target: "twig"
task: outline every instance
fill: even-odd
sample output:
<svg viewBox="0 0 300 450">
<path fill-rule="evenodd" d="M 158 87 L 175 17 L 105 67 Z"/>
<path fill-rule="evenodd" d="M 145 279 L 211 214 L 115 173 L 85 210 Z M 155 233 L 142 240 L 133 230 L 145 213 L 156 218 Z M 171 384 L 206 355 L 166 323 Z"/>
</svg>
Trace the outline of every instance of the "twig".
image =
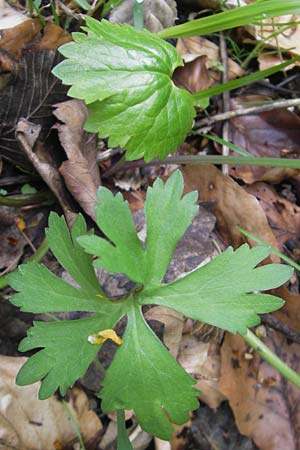
<svg viewBox="0 0 300 450">
<path fill-rule="evenodd" d="M 277 109 L 282 109 L 296 106 L 300 106 L 300 98 L 296 98 L 298 99 L 293 99 L 273 101 L 270 103 L 265 104 L 251 107 L 247 108 L 228 111 L 224 113 L 217 114 L 209 118 L 205 118 L 197 122 L 196 123 L 196 129 L 210 125 L 220 121 L 228 120 L 235 117 L 240 116 L 252 114 L 258 114 L 264 112 L 271 111 Z"/>
<path fill-rule="evenodd" d="M 269 314 L 265 314 L 260 316 L 263 323 L 267 325 L 271 328 L 283 334 L 290 340 L 296 343 L 300 344 L 300 334 L 293 330 L 288 326 Z"/>
</svg>

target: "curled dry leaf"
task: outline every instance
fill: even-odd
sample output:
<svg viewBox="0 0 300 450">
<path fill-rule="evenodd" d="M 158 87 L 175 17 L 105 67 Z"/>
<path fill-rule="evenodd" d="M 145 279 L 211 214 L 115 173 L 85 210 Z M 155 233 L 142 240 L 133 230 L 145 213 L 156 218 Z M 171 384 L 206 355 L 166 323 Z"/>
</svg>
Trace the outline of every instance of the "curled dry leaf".
<svg viewBox="0 0 300 450">
<path fill-rule="evenodd" d="M 300 118 L 294 113 L 286 109 L 279 109 L 268 112 L 235 117 L 229 121 L 229 140 L 235 144 L 251 153 L 253 156 L 262 157 L 281 157 L 298 158 L 300 150 Z M 245 182 L 250 184 L 256 181 L 280 182 L 282 179 L 290 177 L 299 177 L 300 171 L 295 169 L 277 168 L 268 168 L 253 166 L 232 166 L 230 172 L 232 176 L 242 179 Z M 265 95 L 247 95 L 231 99 L 231 110 L 243 109 L 256 104 L 258 106 L 263 102 L 268 102 L 273 99 Z"/>
<path fill-rule="evenodd" d="M 196 92 L 207 88 L 214 84 L 220 82 L 222 66 L 221 67 L 219 47 L 211 41 L 201 37 L 192 37 L 188 38 L 179 38 L 176 47 L 185 62 L 185 66 L 177 68 L 174 73 L 173 78 L 174 82 L 179 86 L 192 92 Z M 243 75 L 244 71 L 239 65 L 229 58 L 228 63 L 228 73 L 229 81 Z"/>
<path fill-rule="evenodd" d="M 145 28 L 155 33 L 163 29 L 174 25 L 177 15 L 176 2 L 173 0 L 144 0 L 143 5 Z M 113 9 L 112 13 L 110 15 L 110 21 L 114 23 L 128 23 L 133 25 L 133 8 L 134 0 L 126 0 L 118 7 Z"/>
<path fill-rule="evenodd" d="M 54 448 L 71 446 L 78 441 L 76 433 L 70 421 L 62 402 L 53 397 L 42 401 L 38 399 L 39 383 L 24 387 L 15 386 L 15 377 L 27 358 L 19 357 L 0 356 L 1 369 L 0 382 L 0 447 L 9 450 L 50 450 Z M 95 413 L 88 408 L 88 400 L 85 394 L 79 389 L 75 388 L 69 391 L 69 400 L 67 405 L 80 430 L 86 444 L 99 441 L 102 428 L 101 422 Z"/>
<path fill-rule="evenodd" d="M 215 207 L 214 212 L 217 219 L 217 226 L 220 233 L 227 244 L 237 247 L 245 241 L 238 228 L 240 226 L 248 230 L 273 246 L 277 248 L 277 242 L 275 236 L 268 223 L 265 213 L 258 200 L 252 195 L 248 193 L 232 179 L 224 174 L 212 165 L 187 166 L 183 170 L 186 191 L 198 190 L 199 194 L 199 200 L 205 202 L 210 201 L 215 202 Z M 278 261 L 277 256 L 272 256 L 273 261 Z"/>
<path fill-rule="evenodd" d="M 257 446 L 262 450 L 277 450 L 282 449 L 297 450 L 300 446 L 300 412 L 299 408 L 300 396 L 299 390 L 282 378 L 278 372 L 261 359 L 257 354 L 253 354 L 241 337 L 227 333 L 222 348 L 222 363 L 220 388 L 224 395 L 229 399 L 230 405 L 234 413 L 237 426 L 240 432 L 254 439 Z M 265 343 L 273 349 L 277 354 L 297 371 L 300 371 L 300 346 L 296 344 L 287 345 L 286 338 L 277 332 L 269 329 Z"/>
<path fill-rule="evenodd" d="M 35 145 L 36 140 L 40 129 L 40 125 L 34 124 L 24 119 L 20 119 L 17 125 L 16 130 L 17 141 L 30 162 L 57 198 L 63 210 L 69 225 L 72 223 L 76 216 L 71 203 L 71 199 L 64 185 L 61 177 L 56 167 L 55 161 L 52 157 L 50 152 L 39 142 Z"/>
<path fill-rule="evenodd" d="M 71 100 L 54 105 L 55 107 L 54 115 L 60 120 L 61 124 L 56 124 L 55 127 L 58 131 L 60 141 L 67 155 L 68 160 L 63 162 L 59 169 L 60 174 L 63 176 L 65 183 L 69 191 L 87 214 L 95 220 L 95 206 L 97 202 L 97 190 L 100 184 L 100 176 L 96 158 L 97 151 L 95 134 L 84 132 L 83 127 L 88 115 L 87 109 L 82 101 L 78 100 Z"/>
<path fill-rule="evenodd" d="M 246 191 L 256 197 L 263 209 L 276 237 L 279 249 L 282 249 L 285 242 L 291 239 L 295 240 L 299 238 L 300 232 L 300 207 L 293 202 L 290 201 L 277 194 L 276 190 L 271 186 L 265 183 L 259 182 L 245 187 Z"/>
</svg>

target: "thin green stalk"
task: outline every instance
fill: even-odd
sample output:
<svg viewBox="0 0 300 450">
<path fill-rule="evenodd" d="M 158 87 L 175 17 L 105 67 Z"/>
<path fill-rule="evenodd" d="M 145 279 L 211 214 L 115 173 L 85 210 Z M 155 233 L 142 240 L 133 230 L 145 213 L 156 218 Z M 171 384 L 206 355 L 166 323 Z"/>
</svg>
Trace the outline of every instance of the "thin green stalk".
<svg viewBox="0 0 300 450">
<path fill-rule="evenodd" d="M 52 204 L 55 199 L 53 195 L 50 191 L 43 191 L 45 192 L 40 192 L 32 194 L 20 194 L 5 196 L 0 196 L 0 205 L 10 206 L 15 207 L 20 207 L 33 205 L 42 203 L 45 204 Z"/>
<path fill-rule="evenodd" d="M 106 2 L 103 8 L 102 16 L 104 17 L 108 14 L 109 14 L 112 9 L 120 5 L 125 0 L 108 0 L 110 1 Z"/>
<path fill-rule="evenodd" d="M 300 272 L 300 265 L 298 264 L 290 258 L 282 253 L 277 249 L 271 246 L 267 243 L 250 232 L 240 227 L 239 228 L 240 232 L 247 237 L 248 237 L 254 241 L 261 245 L 265 245 L 271 249 L 272 253 L 278 256 L 284 261 L 286 262 Z"/>
<path fill-rule="evenodd" d="M 133 15 L 134 27 L 137 29 L 143 29 L 144 25 L 144 7 L 143 0 L 134 0 L 133 11 Z"/>
<path fill-rule="evenodd" d="M 50 0 L 51 8 L 53 16 L 54 22 L 57 26 L 60 26 L 59 18 L 57 13 L 56 8 L 55 2 L 54 0 Z"/>
<path fill-rule="evenodd" d="M 249 84 L 270 76 L 282 70 L 292 64 L 300 60 L 300 57 L 295 57 L 286 62 L 275 66 L 271 68 L 248 75 L 235 80 L 230 81 L 221 85 L 215 86 L 211 88 L 192 94 L 196 102 L 212 96 L 217 95 L 229 90 L 236 89 Z"/>
<path fill-rule="evenodd" d="M 34 254 L 29 257 L 27 261 L 34 261 L 39 262 L 47 253 L 49 249 L 47 238 L 44 238 L 44 239 Z M 5 288 L 8 284 L 6 280 L 5 276 L 1 276 L 3 277 L 0 277 L 0 289 L 1 289 Z"/>
<path fill-rule="evenodd" d="M 292 369 L 274 353 L 251 331 L 247 330 L 246 334 L 241 334 L 242 338 L 255 350 L 259 353 L 259 355 L 273 367 L 288 380 L 292 383 L 297 387 L 300 388 L 300 375 Z"/>
<path fill-rule="evenodd" d="M 86 450 L 85 447 L 81 432 L 77 422 L 72 412 L 69 407 L 69 406 L 65 400 L 62 401 L 62 402 L 67 415 L 74 430 L 76 434 L 80 444 L 80 450 Z"/>
<path fill-rule="evenodd" d="M 117 410 L 117 426 L 118 430 L 117 443 L 117 449 L 120 450 L 133 450 L 132 446 L 128 437 L 128 436 L 125 425 L 125 415 L 124 410 Z"/>
<path fill-rule="evenodd" d="M 193 165 L 202 164 L 213 164 L 220 165 L 224 164 L 235 165 L 245 165 L 265 167 L 279 167 L 300 169 L 300 159 L 294 159 L 271 158 L 265 157 L 238 157 L 232 156 L 210 155 L 180 155 L 176 156 L 171 156 L 163 160 L 159 160 L 155 159 L 148 163 L 142 162 L 140 166 L 147 166 L 169 164 L 189 164 Z M 139 167 L 139 162 L 137 162 L 135 167 Z M 124 168 L 128 168 L 126 164 Z M 134 167 L 135 163 L 133 163 Z"/>
<path fill-rule="evenodd" d="M 266 45 L 269 40 L 273 38 L 278 36 L 278 35 L 283 33 L 287 30 L 291 28 L 293 25 L 286 25 L 270 34 L 264 39 L 261 39 L 263 40 L 257 42 L 257 43 L 253 49 L 245 59 L 241 65 L 242 69 L 246 70 L 248 68 L 249 64 L 253 58 L 257 56 L 258 52 Z M 278 53 L 278 52 L 279 51 L 275 52 Z"/>
<path fill-rule="evenodd" d="M 32 15 L 34 10 L 44 28 L 46 26 L 46 22 L 44 18 L 40 12 L 39 8 L 38 8 L 33 0 L 29 0 L 28 3 L 29 7 L 28 7 L 30 15 Z"/>
<path fill-rule="evenodd" d="M 234 151 L 242 156 L 247 157 L 254 157 L 249 152 L 242 148 L 228 141 L 223 139 L 216 136 L 210 135 L 203 133 L 198 133 L 196 132 L 192 134 L 200 134 L 200 136 L 204 137 L 220 144 L 220 145 L 227 146 L 230 150 Z"/>
<path fill-rule="evenodd" d="M 256 22 L 263 19 L 283 16 L 289 14 L 296 14 L 300 13 L 300 5 L 299 0 L 266 0 L 262 2 L 257 2 L 238 8 L 195 20 L 179 25 L 167 28 L 159 32 L 158 36 L 165 39 L 181 37 L 186 37 L 200 35 L 206 35 L 217 32 L 226 30 Z"/>
</svg>

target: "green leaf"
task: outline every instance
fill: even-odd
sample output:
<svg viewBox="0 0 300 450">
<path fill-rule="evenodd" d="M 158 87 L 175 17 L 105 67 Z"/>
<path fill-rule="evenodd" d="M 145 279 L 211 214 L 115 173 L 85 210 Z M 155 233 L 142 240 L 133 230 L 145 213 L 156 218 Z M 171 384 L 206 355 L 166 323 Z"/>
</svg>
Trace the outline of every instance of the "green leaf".
<svg viewBox="0 0 300 450">
<path fill-rule="evenodd" d="M 99 314 L 94 317 L 79 320 L 54 322 L 35 322 L 33 327 L 29 329 L 28 336 L 20 343 L 19 350 L 23 352 L 37 348 L 44 348 L 32 356 L 24 365 L 19 372 L 16 380 L 18 385 L 26 385 L 42 379 L 42 383 L 39 393 L 39 399 L 45 399 L 49 397 L 59 388 L 61 395 L 65 395 L 68 387 L 72 386 L 74 382 L 84 375 L 88 367 L 101 347 L 101 345 L 91 345 L 88 340 L 89 335 L 97 333 L 101 329 L 112 328 L 120 317 L 120 309 L 115 308 L 110 316 L 105 317 Z"/>
<path fill-rule="evenodd" d="M 159 179 L 147 193 L 146 206 L 147 237 L 145 250 L 138 239 L 128 205 L 119 194 L 115 196 L 105 188 L 99 189 L 99 203 L 96 210 L 97 223 L 108 240 L 87 234 L 84 219 L 79 216 L 70 234 L 64 220 L 51 214 L 47 235 L 51 249 L 63 266 L 80 286 L 74 287 L 53 274 L 45 266 L 35 263 L 21 265 L 17 273 L 8 275 L 9 283 L 18 291 L 11 300 L 25 311 L 42 312 L 86 311 L 95 314 L 91 317 L 78 320 L 44 323 L 36 322 L 20 345 L 20 351 L 39 349 L 22 368 L 17 379 L 18 384 L 24 385 L 42 379 L 40 398 L 48 398 L 58 387 L 64 396 L 67 388 L 82 376 L 99 349 L 101 345 L 90 343 L 112 335 L 112 329 L 118 320 L 127 315 L 127 325 L 123 340 L 106 375 L 101 393 L 103 411 L 134 409 L 138 419 L 144 430 L 163 439 L 170 439 L 173 430 L 172 423 L 181 424 L 188 420 L 188 411 L 197 407 L 197 391 L 194 387 L 195 381 L 183 371 L 145 322 L 142 313 L 142 305 L 156 304 L 170 307 L 188 316 L 234 332 L 245 333 L 246 327 L 257 324 L 259 320 L 257 313 L 266 313 L 282 306 L 281 300 L 274 296 L 253 292 L 266 290 L 279 286 L 291 276 L 291 268 L 278 264 L 256 267 L 270 252 L 265 246 L 251 249 L 246 245 L 234 252 L 231 248 L 205 266 L 168 285 L 160 285 L 177 243 L 197 211 L 195 192 L 182 197 L 183 181 L 181 174 L 177 170 L 165 184 Z M 93 271 L 91 257 L 85 254 L 78 243 L 89 252 L 100 257 L 95 263 L 111 271 L 125 273 L 134 281 L 141 284 L 121 300 L 111 301 L 102 295 Z M 129 444 L 124 432 L 122 445 Z"/>
<path fill-rule="evenodd" d="M 90 9 L 91 9 L 91 5 L 85 0 L 75 0 L 76 3 L 83 9 L 87 11 Z"/>
<path fill-rule="evenodd" d="M 281 0 L 266 0 L 262 1 L 257 1 L 248 5 L 227 10 L 227 11 L 194 20 L 178 25 L 163 29 L 157 34 L 161 37 L 166 39 L 171 38 L 206 35 L 253 23 L 268 18 L 278 17 L 289 14 L 296 14 L 300 13 L 300 9 L 299 0 L 285 0 L 284 2 Z"/>
<path fill-rule="evenodd" d="M 144 157 L 147 162 L 156 156 L 163 158 L 183 142 L 187 133 L 192 127 L 195 112 L 192 94 L 175 86 L 171 79 L 174 69 L 183 64 L 180 56 L 174 47 L 146 30 L 137 30 L 127 25 L 112 24 L 104 20 L 100 22 L 88 17 L 86 19 L 87 27 L 82 28 L 88 33 L 73 33 L 74 42 L 68 43 L 60 48 L 60 52 L 68 59 L 60 63 L 52 72 L 66 84 L 72 86 L 69 91 L 70 96 L 84 100 L 89 106 L 91 113 L 85 127 L 87 131 L 98 132 L 101 138 L 110 137 L 109 145 L 113 147 L 120 146 L 127 150 L 126 158 L 131 160 Z"/>
<path fill-rule="evenodd" d="M 18 293 L 14 295 L 10 302 L 20 307 L 22 311 L 28 311 L 36 313 L 77 311 L 96 312 L 110 311 L 110 301 L 97 297 L 95 292 L 93 293 L 80 288 L 76 288 L 53 274 L 44 266 L 35 262 L 20 265 L 17 272 L 7 275 L 8 282 Z M 99 287 L 99 293 L 101 292 Z"/>
<path fill-rule="evenodd" d="M 177 243 L 191 223 L 198 210 L 197 201 L 197 193 L 194 191 L 186 195 L 181 199 L 183 192 L 183 178 L 180 171 L 175 171 L 165 184 L 159 178 L 155 182 L 153 188 L 148 188 L 145 208 L 147 228 L 146 251 L 146 266 L 147 274 L 144 282 L 148 287 L 159 284 L 164 276 L 171 260 Z"/>
<path fill-rule="evenodd" d="M 138 238 L 133 220 L 128 204 L 119 192 L 115 197 L 107 188 L 100 187 L 98 194 L 98 203 L 96 207 L 96 220 L 99 227 L 111 242 L 95 236 L 83 236 L 78 238 L 78 242 L 87 252 L 100 257 L 94 264 L 113 273 L 124 273 L 132 280 L 138 283 L 142 283 L 145 277 L 144 270 L 145 266 L 144 259 L 144 254 L 141 242 Z"/>
<path fill-rule="evenodd" d="M 49 219 L 49 228 L 46 233 L 51 251 L 62 266 L 82 288 L 92 293 L 97 293 L 101 292 L 99 284 L 92 265 L 92 256 L 88 255 L 80 246 L 76 238 L 87 233 L 85 221 L 82 215 L 79 214 L 73 224 L 72 229 L 70 234 L 66 223 L 63 217 L 59 217 L 56 213 L 51 213 Z"/>
<path fill-rule="evenodd" d="M 174 423 L 179 424 L 185 423 L 189 419 L 188 410 L 197 408 L 198 403 L 196 396 L 200 393 L 193 387 L 195 382 L 177 363 L 149 327 L 144 320 L 139 307 L 133 305 L 128 312 L 128 321 L 123 344 L 118 350 L 116 355 L 106 374 L 101 392 L 102 408 L 105 413 L 115 409 L 134 409 L 138 420 L 144 430 L 162 439 L 169 440 L 172 434 L 173 428 L 168 418 Z"/>
<path fill-rule="evenodd" d="M 146 292 L 143 299 L 141 294 L 141 303 L 146 304 L 150 303 L 171 308 L 187 316 L 227 330 L 233 332 L 245 333 L 247 328 L 258 324 L 260 320 L 257 314 L 266 313 L 278 309 L 283 305 L 283 301 L 278 297 L 254 292 L 272 289 L 281 285 L 290 278 L 292 271 L 290 267 L 278 264 L 271 264 L 256 268 L 254 267 L 264 260 L 270 253 L 270 249 L 266 247 L 256 247 L 249 249 L 249 245 L 245 244 L 235 251 L 230 247 L 222 254 L 206 265 L 173 283 Z"/>
<path fill-rule="evenodd" d="M 107 189 L 103 187 L 99 188 L 98 198 L 99 202 L 96 208 L 96 216 L 97 224 L 111 242 L 95 236 L 84 236 L 77 238 L 79 242 L 87 252 L 101 257 L 94 264 L 104 268 L 113 273 L 124 273 L 132 280 L 148 287 L 159 285 L 167 269 L 178 241 L 191 223 L 198 209 L 196 205 L 197 196 L 196 192 L 189 193 L 182 198 L 183 190 L 183 178 L 180 171 L 175 171 L 165 184 L 158 178 L 155 182 L 153 188 L 148 189 L 145 206 L 147 227 L 146 249 L 144 250 L 136 232 L 129 206 L 120 193 L 115 196 Z"/>
<path fill-rule="evenodd" d="M 87 230 L 83 217 L 79 217 L 73 224 L 71 236 L 64 219 L 53 213 L 49 220 L 49 229 L 47 233 L 50 248 L 62 264 L 82 287 L 76 288 L 53 274 L 44 266 L 34 262 L 21 265 L 18 271 L 7 276 L 8 282 L 17 292 L 10 301 L 22 310 L 38 313 L 82 311 L 97 313 L 92 317 L 80 320 L 57 322 L 36 322 L 20 345 L 20 351 L 26 351 L 38 348 L 43 348 L 30 358 L 20 371 L 17 378 L 18 384 L 23 385 L 32 383 L 42 378 L 42 385 L 39 394 L 41 398 L 46 398 L 53 394 L 58 386 L 63 396 L 68 386 L 73 385 L 76 380 L 84 374 L 100 347 L 99 345 L 93 345 L 88 342 L 88 336 L 103 330 L 112 328 L 124 313 L 124 304 L 117 303 L 96 295 L 102 292 L 99 286 L 93 270 L 91 257 L 83 252 L 76 240 L 78 235 Z"/>
</svg>

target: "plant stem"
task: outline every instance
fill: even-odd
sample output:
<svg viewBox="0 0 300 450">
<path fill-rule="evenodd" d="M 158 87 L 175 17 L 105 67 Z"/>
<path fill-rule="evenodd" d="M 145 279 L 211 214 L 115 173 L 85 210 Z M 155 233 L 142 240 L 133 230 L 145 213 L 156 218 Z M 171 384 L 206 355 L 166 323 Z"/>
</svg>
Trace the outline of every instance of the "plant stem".
<svg viewBox="0 0 300 450">
<path fill-rule="evenodd" d="M 259 355 L 273 367 L 288 380 L 293 383 L 296 387 L 300 388 L 300 375 L 297 373 L 286 364 L 261 341 L 253 332 L 248 329 L 246 334 L 241 334 L 244 340 L 255 350 L 259 353 Z"/>
<path fill-rule="evenodd" d="M 40 192 L 32 194 L 24 194 L 18 195 L 20 194 L 5 196 L 0 196 L 0 205 L 3 205 L 15 207 L 20 207 L 33 205 L 42 203 L 47 205 L 51 204 L 56 200 L 50 191 L 43 191 L 45 192 Z"/>
<path fill-rule="evenodd" d="M 143 29 L 144 25 L 144 9 L 143 0 L 134 0 L 133 11 L 133 15 L 134 27 L 137 29 Z"/>
<path fill-rule="evenodd" d="M 156 166 L 170 164 L 188 164 L 192 165 L 203 164 L 213 164 L 220 165 L 224 164 L 237 165 L 245 165 L 265 167 L 280 167 L 300 169 L 300 159 L 269 158 L 265 157 L 242 157 L 214 155 L 178 155 L 176 156 L 171 156 L 162 160 L 155 159 L 148 163 L 143 160 L 136 161 L 127 163 L 116 169 L 113 173 L 120 171 L 125 171 L 129 169 L 151 166 Z M 105 178 L 109 175 L 105 174 Z"/>
<path fill-rule="evenodd" d="M 261 245 L 264 245 L 270 248 L 272 253 L 273 253 L 278 256 L 283 260 L 300 272 L 300 265 L 284 254 L 277 249 L 271 246 L 266 242 L 262 240 L 258 237 L 250 232 L 240 227 L 239 228 L 240 232 L 247 237 L 248 237 L 254 241 Z"/>
<path fill-rule="evenodd" d="M 62 402 L 63 405 L 69 420 L 76 434 L 79 441 L 80 446 L 80 450 L 85 450 L 85 447 L 82 435 L 80 429 L 76 420 L 68 404 L 64 399 Z"/>
<path fill-rule="evenodd" d="M 128 436 L 125 425 L 125 415 L 124 410 L 117 410 L 117 426 L 118 430 L 117 443 L 117 449 L 120 450 L 133 450 L 132 446 L 128 437 Z"/>
<path fill-rule="evenodd" d="M 30 256 L 27 261 L 34 261 L 39 262 L 47 253 L 49 249 L 47 238 L 44 238 L 44 239 L 38 248 L 35 253 Z M 0 289 L 1 289 L 5 288 L 8 284 L 6 280 L 5 276 L 1 276 L 3 277 L 0 277 Z"/>
</svg>

